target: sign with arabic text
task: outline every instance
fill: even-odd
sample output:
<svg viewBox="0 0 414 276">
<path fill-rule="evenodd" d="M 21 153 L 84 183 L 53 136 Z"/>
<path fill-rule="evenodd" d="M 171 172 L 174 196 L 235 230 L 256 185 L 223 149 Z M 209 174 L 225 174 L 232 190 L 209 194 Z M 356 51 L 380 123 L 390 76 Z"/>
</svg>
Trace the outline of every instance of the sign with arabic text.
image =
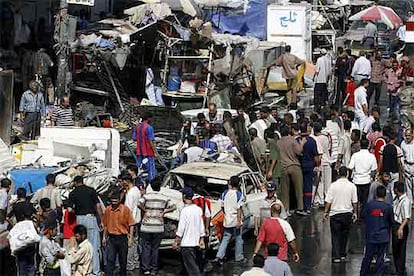
<svg viewBox="0 0 414 276">
<path fill-rule="evenodd" d="M 272 35 L 302 35 L 305 28 L 305 15 L 303 10 L 297 9 L 279 8 L 277 9 L 269 9 L 268 18 L 268 22 L 271 21 Z"/>
<path fill-rule="evenodd" d="M 89 6 L 94 6 L 94 4 L 95 0 L 67 0 L 67 3 L 70 4 L 84 5 Z"/>
</svg>

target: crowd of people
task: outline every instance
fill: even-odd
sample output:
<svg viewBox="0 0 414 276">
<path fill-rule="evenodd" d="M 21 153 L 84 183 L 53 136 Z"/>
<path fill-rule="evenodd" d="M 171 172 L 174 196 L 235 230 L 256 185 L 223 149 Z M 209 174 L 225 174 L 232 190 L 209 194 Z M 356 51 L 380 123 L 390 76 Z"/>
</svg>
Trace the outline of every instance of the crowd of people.
<svg viewBox="0 0 414 276">
<path fill-rule="evenodd" d="M 290 249 L 293 261 L 300 262 L 300 257 L 294 231 L 287 219 L 293 215 L 307 216 L 323 208 L 323 220 L 330 223 L 332 243 L 332 260 L 334 264 L 346 261 L 348 237 L 352 223 L 363 222 L 366 239 L 364 258 L 361 265 L 361 275 L 367 275 L 372 259 L 376 260 L 375 272 L 379 275 L 383 274 L 385 261 L 389 257 L 388 247 L 391 242 L 395 270 L 398 275 L 405 275 L 406 249 L 413 198 L 414 156 L 413 128 L 402 129 L 401 124 L 399 93 L 411 74 L 406 56 L 399 64 L 394 55 L 388 60 L 382 60 L 381 52 L 376 52 L 373 59 L 362 52 L 357 60 L 340 48 L 333 71 L 324 50 L 317 64 L 317 80 L 315 84 L 315 111 L 308 116 L 298 109 L 293 99 L 289 106 L 289 111 L 281 116 L 276 108 L 262 107 L 254 118 L 248 116 L 241 105 L 237 110 L 238 125 L 233 120 L 234 115 L 229 112 L 218 114 L 216 105 L 211 103 L 207 114 L 201 112 L 197 116 L 198 122 L 194 129 L 189 121 L 184 123 L 176 153 L 178 163 L 195 161 L 207 150 L 205 158 L 209 159 L 221 153 L 231 152 L 242 158 L 238 151 L 246 145 L 239 135 L 247 128 L 251 147 L 257 167 L 267 179 L 266 197 L 261 200 L 259 213 L 254 213 L 254 233 L 257 239 L 253 254 L 253 268 L 242 275 L 291 275 L 288 263 Z M 7 178 L 1 180 L 0 199 L 0 231 L 10 229 L 10 244 L 14 242 L 14 233 L 18 233 L 29 221 L 41 236 L 24 245 L 24 250 L 12 250 L 15 257 L 19 275 L 35 275 L 37 270 L 46 275 L 61 275 L 65 270 L 70 275 L 99 275 L 101 271 L 112 276 L 118 265 L 120 275 L 125 275 L 128 270 L 141 269 L 144 275 L 155 275 L 159 272 L 158 255 L 165 230 L 164 215 L 176 211 L 176 204 L 160 192 L 162 176 L 157 175 L 155 162 L 159 157 L 151 124 L 152 114 L 146 112 L 132 134 L 137 144 L 137 164 L 129 166 L 121 175 L 104 202 L 93 188 L 86 186 L 82 176 L 75 177 L 73 189 L 65 201 L 55 185 L 55 175 L 46 176 L 46 186 L 38 191 L 28 200 L 24 187 L 16 190 L 17 198 L 9 207 L 8 193 L 12 184 Z M 176 235 L 172 248 L 180 251 L 183 267 L 188 275 L 204 275 L 212 214 L 210 199 L 195 194 L 191 188 L 187 187 L 181 191 L 184 206 L 180 211 Z M 235 262 L 241 264 L 247 263 L 243 247 L 243 207 L 246 195 L 240 190 L 240 177 L 231 177 L 228 188 L 220 197 L 223 215 L 223 231 L 215 263 L 221 264 L 229 260 L 228 249 L 231 239 L 235 239 Z M 294 70 L 302 62 L 287 51 L 277 63 L 284 70 Z M 383 81 L 387 85 L 389 120 L 382 124 L 380 100 Z M 328 104 L 327 83 L 332 72 L 337 76 L 337 103 Z M 138 175 L 138 168 L 144 166 L 148 172 L 146 184 Z M 370 104 L 371 97 L 375 94 L 374 105 Z M 29 98 L 22 112 L 30 106 Z M 41 107 L 36 105 L 36 114 L 41 112 Z M 292 78 L 291 89 L 296 89 Z"/>
</svg>

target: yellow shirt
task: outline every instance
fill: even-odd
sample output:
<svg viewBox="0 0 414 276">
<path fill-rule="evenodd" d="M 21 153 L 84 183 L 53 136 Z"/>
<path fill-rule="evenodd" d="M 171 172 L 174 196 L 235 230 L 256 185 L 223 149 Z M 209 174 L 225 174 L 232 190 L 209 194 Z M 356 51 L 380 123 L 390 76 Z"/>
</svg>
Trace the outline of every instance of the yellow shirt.
<svg viewBox="0 0 414 276">
<path fill-rule="evenodd" d="M 92 262 L 93 250 L 92 246 L 88 240 L 86 239 L 76 247 L 69 250 L 68 255 L 68 259 L 72 266 L 72 276 L 86 276 L 92 274 Z"/>
</svg>

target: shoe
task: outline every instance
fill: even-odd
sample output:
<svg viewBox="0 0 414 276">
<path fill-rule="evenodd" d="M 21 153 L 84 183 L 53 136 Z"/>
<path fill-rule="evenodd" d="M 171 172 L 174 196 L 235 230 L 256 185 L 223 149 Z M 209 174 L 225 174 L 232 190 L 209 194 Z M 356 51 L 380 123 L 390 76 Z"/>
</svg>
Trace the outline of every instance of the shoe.
<svg viewBox="0 0 414 276">
<path fill-rule="evenodd" d="M 153 271 L 149 274 L 152 276 L 154 276 L 158 275 L 158 272 L 157 271 Z"/>
<path fill-rule="evenodd" d="M 340 258 L 336 258 L 332 260 L 332 263 L 341 263 L 341 259 Z"/>
<path fill-rule="evenodd" d="M 389 259 L 387 256 L 385 256 L 384 261 L 384 263 L 390 263 L 391 259 L 390 261 L 390 257 Z"/>
<path fill-rule="evenodd" d="M 151 275 L 151 272 L 150 271 L 146 271 L 142 274 L 145 275 Z"/>
<path fill-rule="evenodd" d="M 310 210 L 306 210 L 306 212 L 309 216 L 311 214 L 311 210 L 309 209 Z"/>
<path fill-rule="evenodd" d="M 303 216 L 307 216 L 308 214 L 306 211 L 302 210 L 298 210 L 297 209 L 296 214 Z"/>
<path fill-rule="evenodd" d="M 213 260 L 213 264 L 214 263 L 218 265 L 223 265 L 224 264 L 224 260 L 219 258 L 217 258 Z"/>
<path fill-rule="evenodd" d="M 248 263 L 248 259 L 246 258 L 244 258 L 242 259 L 234 262 L 240 264 L 244 264 Z"/>
<path fill-rule="evenodd" d="M 340 258 L 341 262 L 345 263 L 346 261 L 346 257 L 342 257 Z"/>
</svg>

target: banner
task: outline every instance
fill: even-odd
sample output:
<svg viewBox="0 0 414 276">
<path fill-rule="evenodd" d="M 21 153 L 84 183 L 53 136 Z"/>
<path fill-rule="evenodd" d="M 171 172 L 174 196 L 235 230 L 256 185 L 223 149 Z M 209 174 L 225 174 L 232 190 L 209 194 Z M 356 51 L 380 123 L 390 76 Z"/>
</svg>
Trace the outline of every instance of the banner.
<svg viewBox="0 0 414 276">
<path fill-rule="evenodd" d="M 67 0 L 67 4 L 75 4 L 79 5 L 94 6 L 94 4 L 95 0 Z"/>
</svg>

